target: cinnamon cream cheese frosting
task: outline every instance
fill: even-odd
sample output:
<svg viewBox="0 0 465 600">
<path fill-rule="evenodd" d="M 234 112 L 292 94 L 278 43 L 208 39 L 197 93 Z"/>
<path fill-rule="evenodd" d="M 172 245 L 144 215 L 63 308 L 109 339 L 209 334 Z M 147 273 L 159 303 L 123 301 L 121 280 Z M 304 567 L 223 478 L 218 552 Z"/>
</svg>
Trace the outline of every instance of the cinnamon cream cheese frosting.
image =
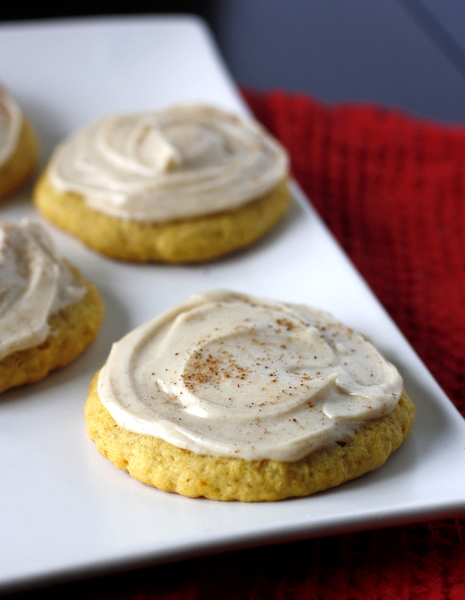
<svg viewBox="0 0 465 600">
<path fill-rule="evenodd" d="M 86 287 L 77 280 L 68 266 L 58 255 L 49 237 L 40 225 L 25 220 L 19 225 L 0 222 L 0 359 L 16 351 L 36 346 L 46 339 L 49 334 L 48 318 L 63 308 L 81 299 L 86 293 Z"/>
<path fill-rule="evenodd" d="M 52 156 L 49 167 L 49 179 L 57 190 L 74 192 L 84 197 L 89 206 L 105 214 L 144 223 L 161 223 L 233 210 L 269 192 L 286 178 L 289 166 L 286 151 L 259 124 L 249 119 L 243 119 L 214 107 L 186 105 L 153 112 L 108 117 L 74 135 L 59 146 Z"/>
<path fill-rule="evenodd" d="M 0 168 L 11 157 L 18 143 L 21 130 L 22 120 L 22 113 L 18 105 L 0 84 Z"/>
<path fill-rule="evenodd" d="M 306 306 L 278 302 L 227 291 L 217 290 L 194 295 L 185 302 L 137 328 L 113 345 L 107 362 L 101 370 L 98 382 L 99 399 L 121 427 L 137 433 L 160 438 L 176 446 L 201 454 L 243 458 L 248 460 L 271 459 L 282 461 L 295 461 L 334 442 L 343 442 L 364 422 L 387 415 L 396 407 L 403 390 L 403 381 L 396 368 L 384 358 L 366 338 L 347 327 L 325 312 Z"/>
</svg>

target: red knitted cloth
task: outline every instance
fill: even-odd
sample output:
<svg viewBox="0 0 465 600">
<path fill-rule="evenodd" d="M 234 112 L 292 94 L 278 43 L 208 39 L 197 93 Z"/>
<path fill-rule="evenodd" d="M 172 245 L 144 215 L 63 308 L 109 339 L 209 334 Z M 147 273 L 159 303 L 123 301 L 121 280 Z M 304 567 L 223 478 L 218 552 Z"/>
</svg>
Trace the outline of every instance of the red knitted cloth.
<svg viewBox="0 0 465 600">
<path fill-rule="evenodd" d="M 244 95 L 255 115 L 290 151 L 293 174 L 366 280 L 453 402 L 465 417 L 465 195 L 465 130 L 413 119 L 399 112 L 378 107 L 355 105 L 326 106 L 306 96 L 283 93 L 259 94 L 244 90 Z M 309 545 L 325 549 L 327 562 L 318 560 L 322 573 L 317 578 L 313 565 L 304 577 L 301 593 L 275 597 L 342 598 L 411 598 L 446 599 L 465 598 L 465 520 L 457 520 L 335 538 Z"/>
<path fill-rule="evenodd" d="M 281 140 L 291 154 L 293 173 L 343 247 L 456 406 L 465 414 L 465 322 L 463 308 L 465 304 L 465 131 L 420 121 L 397 112 L 370 106 L 325 106 L 311 98 L 283 93 L 262 94 L 243 92 L 257 118 Z M 465 520 L 452 519 L 278 545 L 213 556 L 73 585 L 46 591 L 42 597 L 54 600 L 66 595 L 69 599 L 200 600 L 208 599 L 235 600 L 460 600 L 465 598 Z M 37 598 L 35 593 L 24 597 Z"/>
</svg>

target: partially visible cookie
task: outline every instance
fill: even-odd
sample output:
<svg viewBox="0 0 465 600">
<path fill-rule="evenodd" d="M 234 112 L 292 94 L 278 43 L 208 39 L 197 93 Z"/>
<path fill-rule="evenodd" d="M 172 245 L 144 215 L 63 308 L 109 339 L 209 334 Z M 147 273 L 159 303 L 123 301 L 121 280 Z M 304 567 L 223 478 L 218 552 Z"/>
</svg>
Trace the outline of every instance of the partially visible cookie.
<svg viewBox="0 0 465 600">
<path fill-rule="evenodd" d="M 258 124 L 215 108 L 199 106 L 181 106 L 157 112 L 107 118 L 65 140 L 54 152 L 47 168 L 34 190 L 34 200 L 37 207 L 50 221 L 67 231 L 98 252 L 117 259 L 141 262 L 152 261 L 183 263 L 208 261 L 248 246 L 276 225 L 288 208 L 291 198 L 288 182 L 288 158 L 284 149 Z"/>
<path fill-rule="evenodd" d="M 86 281 L 76 268 L 70 265 L 57 254 L 50 239 L 43 229 L 36 224 L 26 223 L 19 225 L 9 224 L 2 222 L 0 229 L 0 391 L 42 379 L 51 371 L 66 365 L 82 353 L 95 340 L 103 314 L 103 301 L 96 287 Z"/>
<path fill-rule="evenodd" d="M 12 194 L 23 186 L 32 176 L 38 166 L 38 142 L 36 133 L 31 123 L 25 116 L 13 98 L 8 94 L 4 88 L 0 87 L 0 199 Z"/>
<path fill-rule="evenodd" d="M 132 331 L 113 347 L 108 360 L 92 381 L 85 407 L 87 431 L 102 455 L 136 479 L 160 489 L 193 497 L 203 496 L 214 500 L 269 501 L 309 495 L 341 484 L 381 466 L 409 435 L 416 412 L 396 368 L 382 357 L 369 341 L 327 314 L 305 306 L 276 303 L 249 296 L 217 291 L 198 295 Z"/>
</svg>

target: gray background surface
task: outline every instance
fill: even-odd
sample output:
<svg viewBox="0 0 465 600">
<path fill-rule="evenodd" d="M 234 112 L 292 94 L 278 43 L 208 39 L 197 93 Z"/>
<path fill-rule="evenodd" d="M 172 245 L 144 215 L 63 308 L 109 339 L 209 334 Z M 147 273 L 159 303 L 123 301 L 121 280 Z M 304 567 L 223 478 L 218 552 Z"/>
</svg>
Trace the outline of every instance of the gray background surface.
<svg viewBox="0 0 465 600">
<path fill-rule="evenodd" d="M 461 0 L 154 0 L 115 0 L 110 4 L 103 0 L 85 0 L 64 2 L 57 0 L 30 5 L 24 0 L 0 3 L 0 20 L 11 20 L 113 14 L 193 12 L 206 19 L 238 84 L 261 90 L 280 88 L 308 93 L 327 102 L 356 101 L 375 102 L 402 109 L 416 115 L 454 123 L 465 122 L 465 2 Z"/>
</svg>

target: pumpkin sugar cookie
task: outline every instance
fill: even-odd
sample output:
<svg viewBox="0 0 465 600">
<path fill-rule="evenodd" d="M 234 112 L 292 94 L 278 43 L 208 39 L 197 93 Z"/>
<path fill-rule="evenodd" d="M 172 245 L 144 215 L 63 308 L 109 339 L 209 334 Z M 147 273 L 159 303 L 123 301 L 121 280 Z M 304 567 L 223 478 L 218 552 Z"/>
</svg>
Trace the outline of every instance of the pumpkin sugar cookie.
<svg viewBox="0 0 465 600">
<path fill-rule="evenodd" d="M 108 117 L 78 132 L 58 146 L 34 190 L 34 200 L 37 208 L 53 223 L 77 237 L 86 245 L 103 254 L 116 259 L 141 262 L 191 263 L 211 260 L 248 246 L 268 232 L 285 214 L 291 199 L 288 181 L 289 163 L 287 153 L 275 139 L 253 120 L 244 119 L 212 106 L 178 106 L 155 112 Z"/>
<path fill-rule="evenodd" d="M 4 88 L 0 86 L 0 199 L 7 197 L 20 188 L 31 178 L 38 165 L 38 140 L 34 129 L 29 120 L 25 117 L 17 103 L 7 92 Z"/>
<path fill-rule="evenodd" d="M 159 489 L 192 497 L 206 497 L 214 500 L 269 501 L 305 496 L 339 485 L 381 466 L 409 435 L 416 411 L 404 388 L 399 371 L 381 355 L 369 341 L 328 314 L 308 306 L 282 303 L 225 291 L 213 291 L 197 295 L 130 332 L 112 348 L 107 361 L 91 383 L 85 411 L 88 432 L 101 454 L 134 478 Z"/>
<path fill-rule="evenodd" d="M 103 316 L 103 301 L 97 289 L 83 278 L 76 268 L 70 265 L 58 255 L 48 235 L 38 224 L 27 222 L 17 225 L 0 222 L 0 391 L 42 379 L 51 371 L 68 364 L 84 351 L 95 339 Z"/>
</svg>

